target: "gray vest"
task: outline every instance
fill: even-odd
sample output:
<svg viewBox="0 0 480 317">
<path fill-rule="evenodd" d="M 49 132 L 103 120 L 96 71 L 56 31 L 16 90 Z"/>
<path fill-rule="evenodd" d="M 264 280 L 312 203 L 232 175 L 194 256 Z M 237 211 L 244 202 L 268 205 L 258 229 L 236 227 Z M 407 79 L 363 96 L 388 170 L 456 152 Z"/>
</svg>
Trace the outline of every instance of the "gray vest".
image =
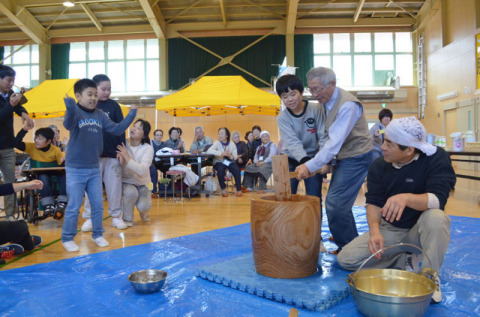
<svg viewBox="0 0 480 317">
<path fill-rule="evenodd" d="M 265 148 L 265 152 L 263 156 L 261 157 L 263 158 L 262 161 L 263 161 L 268 158 L 268 157 L 270 154 L 270 149 L 272 142 L 270 141 Z M 257 147 L 256 155 L 258 152 L 259 154 L 259 152 L 263 146 L 263 144 Z"/>
<path fill-rule="evenodd" d="M 339 152 L 336 157 L 339 160 L 357 156 L 368 152 L 372 150 L 372 140 L 364 112 L 363 110 L 361 116 L 344 142 Z M 339 93 L 336 101 L 328 115 L 326 121 L 326 126 L 329 130 L 336 118 L 339 110 L 342 105 L 348 101 L 352 101 L 363 107 L 360 101 L 348 92 L 338 87 Z"/>
</svg>

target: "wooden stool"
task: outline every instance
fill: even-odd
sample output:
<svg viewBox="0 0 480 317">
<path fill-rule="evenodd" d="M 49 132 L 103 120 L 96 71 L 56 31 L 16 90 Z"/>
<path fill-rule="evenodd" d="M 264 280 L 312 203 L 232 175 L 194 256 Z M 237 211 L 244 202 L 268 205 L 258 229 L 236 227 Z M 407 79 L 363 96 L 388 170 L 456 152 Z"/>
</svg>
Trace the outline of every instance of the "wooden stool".
<svg viewBox="0 0 480 317">
<path fill-rule="evenodd" d="M 161 178 L 159 181 L 159 183 L 163 185 L 165 189 L 165 193 L 164 198 L 165 202 L 167 199 L 167 188 L 171 181 L 170 179 L 166 178 Z"/>
<path fill-rule="evenodd" d="M 170 171 L 170 170 L 166 172 L 166 175 L 170 176 L 172 179 L 172 193 L 174 201 L 175 199 L 175 181 L 179 179 L 180 179 L 181 185 L 181 197 L 178 201 L 183 202 L 183 178 L 185 177 L 186 173 L 182 171 Z M 189 192 L 189 200 L 190 198 L 190 190 Z"/>
</svg>

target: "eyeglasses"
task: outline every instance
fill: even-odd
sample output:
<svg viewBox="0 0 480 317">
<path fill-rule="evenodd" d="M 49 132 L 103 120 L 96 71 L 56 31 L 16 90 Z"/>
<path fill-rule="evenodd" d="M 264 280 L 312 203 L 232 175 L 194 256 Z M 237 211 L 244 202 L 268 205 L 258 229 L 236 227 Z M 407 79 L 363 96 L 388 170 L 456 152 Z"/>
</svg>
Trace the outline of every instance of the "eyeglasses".
<svg viewBox="0 0 480 317">
<path fill-rule="evenodd" d="M 330 84 L 327 85 L 322 87 L 308 87 L 309 92 L 312 94 L 319 94 L 325 90 Z"/>
</svg>

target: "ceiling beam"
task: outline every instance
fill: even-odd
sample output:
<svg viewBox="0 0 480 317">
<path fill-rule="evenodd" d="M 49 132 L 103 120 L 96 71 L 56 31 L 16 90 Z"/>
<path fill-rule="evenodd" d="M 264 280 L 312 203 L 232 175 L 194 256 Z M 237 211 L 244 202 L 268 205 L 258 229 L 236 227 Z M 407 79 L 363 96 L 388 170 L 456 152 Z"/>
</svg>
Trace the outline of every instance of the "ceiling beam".
<svg viewBox="0 0 480 317">
<path fill-rule="evenodd" d="M 35 7 L 56 6 L 63 6 L 63 2 L 65 2 L 65 0 L 15 0 L 15 1 L 18 6 L 25 7 Z M 75 0 L 76 5 L 77 4 L 88 4 L 101 3 L 124 2 L 135 2 L 135 0 Z"/>
<path fill-rule="evenodd" d="M 294 34 L 297 17 L 298 4 L 299 0 L 290 0 L 288 4 L 288 10 L 286 24 L 286 34 Z"/>
<path fill-rule="evenodd" d="M 198 37 L 201 37 L 202 32 L 205 32 L 217 30 L 221 30 L 234 32 L 240 29 L 248 31 L 254 29 L 270 29 L 273 34 L 285 34 L 285 24 L 283 21 L 273 20 L 263 20 L 261 21 L 233 21 L 229 22 L 227 26 L 223 26 L 222 22 L 210 22 L 188 23 L 181 23 L 169 25 L 167 32 L 167 38 L 175 38 L 180 36 L 179 32 L 180 33 L 187 32 L 196 32 L 199 34 Z"/>
<path fill-rule="evenodd" d="M 254 3 L 248 0 L 242 0 L 242 2 L 246 3 L 252 6 L 256 7 L 261 10 L 265 12 L 273 15 L 279 18 L 284 19 L 285 19 L 284 15 L 280 13 L 274 12 L 274 11 L 267 8 L 265 7 L 267 6 L 263 6 L 256 3 Z"/>
<path fill-rule="evenodd" d="M 316 11 L 321 8 L 330 4 L 331 3 L 337 1 L 335 0 L 329 0 L 328 2 L 322 3 L 321 3 L 317 5 L 313 8 L 309 10 L 301 15 L 300 15 L 296 18 L 298 19 L 302 17 L 310 14 L 311 13 Z"/>
<path fill-rule="evenodd" d="M 146 25 L 138 25 L 116 26 L 104 26 L 101 32 L 95 27 L 72 28 L 58 29 L 50 30 L 48 34 L 52 39 L 57 38 L 67 37 L 88 36 L 108 35 L 129 34 L 134 34 L 141 33 L 145 34 L 152 33 L 152 29 L 150 25 L 144 24 Z"/>
<path fill-rule="evenodd" d="M 103 27 L 101 23 L 88 6 L 87 4 L 81 3 L 80 4 L 80 5 L 87 15 L 91 20 L 95 26 L 96 26 L 99 31 L 102 31 Z"/>
<path fill-rule="evenodd" d="M 415 24 L 415 19 L 411 18 L 359 18 L 356 24 L 351 18 L 342 18 L 340 19 L 325 19 L 303 20 L 298 20 L 296 25 L 297 29 L 299 28 L 320 27 L 318 28 L 330 27 L 354 27 L 371 26 L 375 26 L 379 28 L 387 26 L 397 27 L 404 26 L 411 26 Z"/>
<path fill-rule="evenodd" d="M 441 0 L 426 0 L 425 3 L 417 14 L 416 16 L 416 20 L 415 29 L 423 28 L 428 22 L 432 16 L 433 16 L 437 14 L 439 9 L 436 3 L 440 1 Z"/>
<path fill-rule="evenodd" d="M 355 12 L 354 15 L 354 20 L 353 18 L 354 23 L 356 23 L 358 19 L 364 5 L 365 1 L 366 0 L 360 0 L 357 7 Z"/>
<path fill-rule="evenodd" d="M 42 25 L 26 10 L 20 7 L 16 6 L 12 0 L 0 0 L 0 11 L 4 14 L 21 30 L 30 38 L 37 44 L 48 44 L 49 42 L 46 32 Z"/>
<path fill-rule="evenodd" d="M 157 5 L 152 7 L 149 0 L 138 0 L 144 11 L 151 26 L 156 34 L 157 38 L 161 39 L 165 39 L 166 29 L 166 25 L 165 20 L 162 13 Z"/>
<path fill-rule="evenodd" d="M 202 2 L 202 0 L 198 0 L 192 4 L 188 7 L 183 9 L 182 11 L 178 13 L 167 21 L 167 24 L 171 23 L 174 20 L 179 16 L 180 16 L 184 13 L 188 11 L 192 8 L 194 7 L 201 2 Z"/>
<path fill-rule="evenodd" d="M 220 2 L 220 6 L 222 18 L 222 20 L 225 27 L 227 23 L 226 18 L 225 9 L 223 0 L 218 1 Z"/>
<path fill-rule="evenodd" d="M 395 1 L 391 0 L 388 2 L 393 4 L 402 10 L 413 18 L 415 18 L 415 15 L 407 10 L 397 3 Z"/>
</svg>

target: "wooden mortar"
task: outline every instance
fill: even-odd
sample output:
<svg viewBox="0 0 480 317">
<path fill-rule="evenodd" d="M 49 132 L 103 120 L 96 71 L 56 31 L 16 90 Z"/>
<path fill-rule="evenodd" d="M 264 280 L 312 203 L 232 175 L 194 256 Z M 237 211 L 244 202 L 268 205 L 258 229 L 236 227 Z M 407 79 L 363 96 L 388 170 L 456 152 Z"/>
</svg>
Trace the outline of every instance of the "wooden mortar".
<svg viewBox="0 0 480 317">
<path fill-rule="evenodd" d="M 274 194 L 253 197 L 251 203 L 251 238 L 256 272 L 269 277 L 290 279 L 306 277 L 316 273 L 318 263 L 321 232 L 321 214 L 319 198 L 314 196 L 298 195 L 291 195 L 291 200 L 283 201 L 277 201 Z"/>
</svg>

